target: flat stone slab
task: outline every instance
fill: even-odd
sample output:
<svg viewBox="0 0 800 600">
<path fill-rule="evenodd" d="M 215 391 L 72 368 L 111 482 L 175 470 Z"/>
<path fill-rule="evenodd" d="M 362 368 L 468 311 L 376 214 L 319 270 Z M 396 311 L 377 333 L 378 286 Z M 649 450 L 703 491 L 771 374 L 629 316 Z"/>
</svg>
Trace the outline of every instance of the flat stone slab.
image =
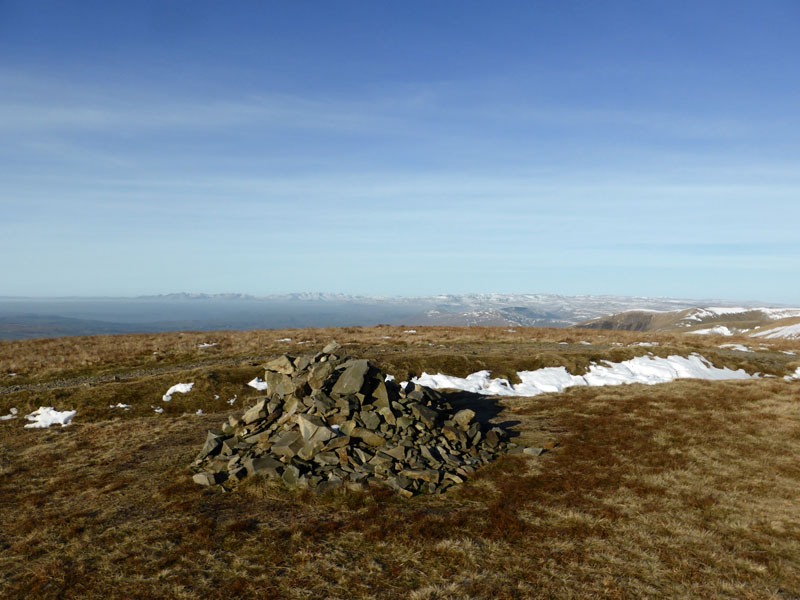
<svg viewBox="0 0 800 600">
<path fill-rule="evenodd" d="M 355 394 L 360 393 L 364 385 L 365 379 L 370 369 L 370 365 L 369 361 L 365 359 L 351 361 L 347 367 L 342 373 L 333 388 L 332 393 L 340 395 Z"/>
</svg>

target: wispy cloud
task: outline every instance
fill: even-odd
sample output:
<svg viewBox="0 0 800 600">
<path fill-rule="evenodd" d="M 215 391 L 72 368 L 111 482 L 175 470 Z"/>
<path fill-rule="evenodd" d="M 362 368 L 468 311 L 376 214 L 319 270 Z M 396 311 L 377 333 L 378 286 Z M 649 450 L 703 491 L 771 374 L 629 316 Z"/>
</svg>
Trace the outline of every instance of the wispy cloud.
<svg viewBox="0 0 800 600">
<path fill-rule="evenodd" d="M 516 136 L 511 123 L 524 134 L 529 128 L 581 132 L 584 137 L 613 128 L 620 138 L 636 132 L 666 138 L 704 138 L 722 141 L 769 135 L 793 139 L 787 132 L 800 126 L 800 119 L 795 115 L 696 114 L 677 110 L 595 107 L 590 96 L 567 104 L 545 100 L 521 102 L 518 94 L 512 99 L 496 94 L 473 94 L 473 88 L 481 82 L 424 82 L 414 85 L 379 87 L 336 94 L 297 95 L 230 90 L 205 99 L 180 88 L 151 90 L 107 84 L 67 82 L 19 75 L 12 71 L 0 70 L 0 131 L 8 133 L 59 133 L 83 132 L 143 135 L 155 132 L 211 132 L 236 128 L 270 129 L 403 135 L 422 134 L 431 129 L 440 132 Z"/>
</svg>

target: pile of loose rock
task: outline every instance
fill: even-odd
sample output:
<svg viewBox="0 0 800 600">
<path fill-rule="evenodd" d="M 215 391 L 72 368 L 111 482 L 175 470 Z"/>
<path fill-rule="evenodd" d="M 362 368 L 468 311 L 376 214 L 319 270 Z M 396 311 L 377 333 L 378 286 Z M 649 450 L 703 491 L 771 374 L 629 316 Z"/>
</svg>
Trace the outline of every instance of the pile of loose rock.
<svg viewBox="0 0 800 600">
<path fill-rule="evenodd" d="M 322 491 L 378 483 L 387 485 L 406 497 L 424 493 L 440 493 L 461 482 L 477 468 L 506 453 L 522 452 L 523 448 L 507 441 L 505 431 L 496 427 L 484 427 L 474 419 L 475 413 L 468 409 L 455 412 L 440 392 L 412 383 L 398 385 L 367 360 L 348 358 L 334 341 L 319 353 L 298 356 L 284 355 L 266 364 L 267 395 L 261 398 L 239 418 L 230 417 L 219 431 L 209 431 L 205 444 L 192 466 L 195 471 L 194 481 L 202 485 L 231 485 L 255 474 L 281 480 L 290 486 L 306 486 Z"/>
</svg>

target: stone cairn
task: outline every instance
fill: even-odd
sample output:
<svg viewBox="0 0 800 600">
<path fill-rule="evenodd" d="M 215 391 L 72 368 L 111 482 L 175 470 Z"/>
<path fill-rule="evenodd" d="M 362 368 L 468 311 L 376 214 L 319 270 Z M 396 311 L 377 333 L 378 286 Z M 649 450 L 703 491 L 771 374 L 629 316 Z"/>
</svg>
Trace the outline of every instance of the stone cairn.
<svg viewBox="0 0 800 600">
<path fill-rule="evenodd" d="M 347 357 L 339 344 L 331 342 L 320 353 L 297 356 L 284 355 L 266 364 L 267 395 L 262 397 L 239 418 L 231 416 L 219 431 L 209 431 L 205 444 L 192 466 L 196 484 L 229 486 L 255 474 L 281 481 L 291 487 L 307 487 L 322 491 L 376 484 L 386 485 L 407 497 L 425 493 L 441 493 L 464 480 L 471 473 L 504 453 L 533 453 L 507 441 L 505 432 L 497 427 L 487 427 L 474 420 L 474 411 L 466 409 L 455 412 L 440 392 L 417 384 L 398 385 L 367 360 Z"/>
</svg>

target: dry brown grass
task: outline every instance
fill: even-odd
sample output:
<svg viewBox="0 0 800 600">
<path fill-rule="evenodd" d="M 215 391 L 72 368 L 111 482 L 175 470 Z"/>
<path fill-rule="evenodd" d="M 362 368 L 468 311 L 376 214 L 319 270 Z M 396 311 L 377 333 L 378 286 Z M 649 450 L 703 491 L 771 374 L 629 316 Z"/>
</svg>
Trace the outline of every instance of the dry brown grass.
<svg viewBox="0 0 800 600">
<path fill-rule="evenodd" d="M 739 382 L 683 381 L 665 385 L 572 389 L 563 394 L 503 400 L 499 420 L 513 422 L 522 442 L 554 448 L 539 458 L 508 457 L 481 471 L 453 494 L 404 500 L 379 489 L 359 494 L 319 496 L 291 492 L 255 479 L 228 495 L 192 485 L 187 466 L 202 444 L 205 429 L 217 427 L 231 408 L 223 402 L 234 393 L 251 394 L 243 384 L 261 371 L 249 362 L 287 347 L 276 338 L 312 339 L 314 348 L 333 336 L 396 371 L 438 370 L 437 365 L 507 370 L 545 360 L 582 364 L 587 356 L 666 349 L 615 348 L 610 343 L 659 340 L 659 336 L 559 330 L 502 330 L 426 329 L 413 336 L 393 328 L 122 337 L 119 363 L 107 362 L 99 348 L 115 346 L 109 338 L 66 340 L 47 346 L 54 363 L 40 357 L 46 376 L 36 370 L 34 352 L 43 348 L 29 342 L 0 345 L 1 360 L 28 366 L 27 380 L 41 382 L 83 369 L 86 376 L 139 369 L 135 353 L 158 342 L 176 371 L 84 386 L 13 392 L 0 396 L 0 407 L 62 403 L 81 407 L 74 425 L 63 429 L 25 431 L 19 421 L 0 422 L 0 598 L 414 598 L 418 600 L 484 598 L 800 598 L 800 462 L 800 383 L 777 379 Z M 791 368 L 793 357 L 776 353 L 744 358 L 714 348 L 716 340 L 684 341 L 665 336 L 660 343 L 715 355 L 713 360 Z M 198 390 L 175 398 L 164 415 L 154 415 L 148 406 L 172 383 L 194 379 Z M 233 362 L 181 370 L 181 364 L 198 362 L 197 341 L 219 341 L 217 360 Z M 106 406 L 119 397 L 135 405 L 130 413 L 110 412 Z M 595 341 L 595 346 L 559 346 L 558 341 Z M 181 415 L 202 405 L 208 416 Z"/>
</svg>

